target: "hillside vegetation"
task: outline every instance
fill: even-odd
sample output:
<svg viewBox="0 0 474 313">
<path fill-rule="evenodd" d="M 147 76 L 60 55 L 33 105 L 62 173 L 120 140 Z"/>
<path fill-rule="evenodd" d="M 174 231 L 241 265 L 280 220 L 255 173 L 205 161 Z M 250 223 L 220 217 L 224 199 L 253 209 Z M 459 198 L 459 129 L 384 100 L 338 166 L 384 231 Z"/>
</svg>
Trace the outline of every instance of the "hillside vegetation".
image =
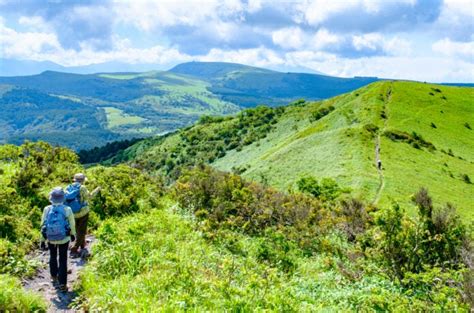
<svg viewBox="0 0 474 313">
<path fill-rule="evenodd" d="M 85 170 L 78 162 L 78 158 L 71 150 L 42 143 L 28 143 L 19 147 L 10 145 L 0 146 L 0 276 L 0 311 L 44 311 L 47 305 L 37 296 L 22 289 L 19 279 L 34 274 L 35 264 L 25 256 L 35 247 L 39 236 L 39 216 L 47 201 L 48 191 L 54 186 L 67 184 L 75 171 L 86 171 L 90 189 L 101 185 L 102 191 L 91 203 L 90 225 L 97 238 L 92 258 L 82 274 L 75 306 L 88 311 L 207 311 L 248 311 L 252 310 L 279 311 L 355 310 L 424 311 L 428 310 L 468 312 L 472 302 L 472 237 L 452 205 L 436 206 L 425 189 L 420 189 L 413 199 L 417 208 L 416 217 L 407 217 L 402 206 L 385 207 L 381 210 L 339 192 L 337 186 L 317 183 L 309 179 L 299 184 L 302 192 L 287 193 L 243 178 L 236 174 L 220 172 L 208 166 L 174 169 L 175 183 L 165 188 L 162 177 L 121 164 L 112 167 L 96 166 Z M 282 117 L 266 107 L 240 117 L 240 122 L 252 128 L 258 138 L 272 133 L 273 129 L 262 129 L 257 117 L 266 116 L 270 124 Z M 235 140 L 246 137 L 238 132 L 231 135 Z M 201 125 L 219 121 L 204 119 Z M 325 191 L 319 195 L 315 190 Z"/>
<path fill-rule="evenodd" d="M 281 190 L 294 189 L 298 180 L 303 177 L 332 178 L 344 188 L 350 188 L 353 195 L 374 205 L 387 206 L 394 202 L 406 205 L 411 213 L 416 212 L 410 200 L 414 190 L 429 185 L 430 192 L 443 201 L 448 201 L 456 205 L 463 216 L 472 221 L 474 189 L 472 182 L 474 175 L 474 133 L 472 129 L 474 112 L 474 90 L 470 88 L 451 87 L 411 82 L 386 82 L 375 83 L 347 94 L 319 102 L 298 101 L 288 106 L 275 109 L 261 107 L 243 112 L 234 117 L 203 119 L 194 126 L 165 137 L 146 140 L 138 143 L 117 155 L 112 161 L 130 160 L 142 167 L 168 175 L 179 170 L 179 166 L 207 163 L 219 169 L 239 173 L 247 178 L 277 187 Z M 382 163 L 382 170 L 378 172 L 376 162 L 379 157 Z"/>
<path fill-rule="evenodd" d="M 94 148 L 112 141 L 163 134 L 192 124 L 204 115 L 221 115 L 234 114 L 246 107 L 253 107 L 264 103 L 271 106 L 282 105 L 297 98 L 320 99 L 349 91 L 374 81 L 374 79 L 345 79 L 319 75 L 275 72 L 264 69 L 229 63 L 206 63 L 192 62 L 180 65 L 169 71 L 156 71 L 141 73 L 103 73 L 85 75 L 47 71 L 37 75 L 18 77 L 0 77 L 0 108 L 7 113 L 0 116 L 0 143 L 11 143 L 20 144 L 26 139 L 35 141 L 41 139 L 53 144 L 64 145 L 77 150 Z"/>
</svg>

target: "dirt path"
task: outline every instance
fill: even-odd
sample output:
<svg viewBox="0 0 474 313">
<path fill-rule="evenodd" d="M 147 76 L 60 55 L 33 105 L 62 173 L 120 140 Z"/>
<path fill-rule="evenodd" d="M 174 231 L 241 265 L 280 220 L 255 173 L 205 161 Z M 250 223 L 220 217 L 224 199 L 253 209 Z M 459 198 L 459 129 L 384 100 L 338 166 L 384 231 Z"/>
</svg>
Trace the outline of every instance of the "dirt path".
<svg viewBox="0 0 474 313">
<path fill-rule="evenodd" d="M 86 263 L 86 258 L 77 258 L 73 259 L 68 256 L 68 271 L 71 271 L 68 275 L 68 284 L 69 292 L 61 292 L 53 287 L 50 281 L 50 276 L 48 263 L 49 263 L 49 251 L 40 251 L 33 254 L 32 258 L 39 260 L 42 265 L 38 270 L 35 276 L 30 279 L 23 280 L 23 284 L 25 288 L 36 292 L 42 294 L 48 304 L 48 312 L 75 312 L 75 310 L 68 308 L 69 306 L 77 295 L 73 288 L 76 282 L 78 281 L 79 273 Z M 92 236 L 87 236 L 88 247 L 89 251 L 92 244 L 93 245 L 96 239 Z"/>
<path fill-rule="evenodd" d="M 373 205 L 377 203 L 381 196 L 383 190 L 385 186 L 385 181 L 383 171 L 383 165 L 380 152 L 381 150 L 381 133 L 383 133 L 387 127 L 388 115 L 388 103 L 390 102 L 392 93 L 392 87 L 390 86 L 386 93 L 386 97 L 384 101 L 384 107 L 383 109 L 385 116 L 383 129 L 379 130 L 375 139 L 375 158 L 374 162 L 378 172 L 379 180 L 379 185 L 376 192 L 375 196 L 372 202 Z M 379 167 L 379 161 L 381 162 Z"/>
</svg>

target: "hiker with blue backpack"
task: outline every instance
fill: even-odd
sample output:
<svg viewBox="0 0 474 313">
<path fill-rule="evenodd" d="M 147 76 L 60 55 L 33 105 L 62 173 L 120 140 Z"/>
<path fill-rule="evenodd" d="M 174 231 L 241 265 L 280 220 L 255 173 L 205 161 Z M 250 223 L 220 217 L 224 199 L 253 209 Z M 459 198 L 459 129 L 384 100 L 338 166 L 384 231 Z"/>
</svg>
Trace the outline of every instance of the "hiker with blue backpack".
<svg viewBox="0 0 474 313">
<path fill-rule="evenodd" d="M 51 205 L 44 208 L 41 224 L 41 231 L 43 238 L 40 245 L 42 250 L 49 249 L 50 255 L 49 265 L 52 283 L 62 291 L 67 291 L 67 254 L 70 241 L 74 241 L 76 233 L 75 222 L 73 213 L 70 207 L 64 205 L 65 197 L 65 191 L 60 187 L 56 187 L 50 193 L 49 198 Z"/>
<path fill-rule="evenodd" d="M 88 201 L 94 197 L 100 190 L 98 186 L 93 192 L 89 192 L 85 185 L 84 185 L 87 179 L 83 173 L 76 173 L 73 178 L 73 183 L 67 186 L 65 198 L 66 198 L 66 204 L 71 208 L 74 215 L 77 233 L 77 238 L 74 245 L 71 249 L 71 257 L 78 257 L 81 255 L 86 256 L 87 251 L 86 248 L 86 244 L 87 224 L 89 216 L 89 208 Z"/>
</svg>

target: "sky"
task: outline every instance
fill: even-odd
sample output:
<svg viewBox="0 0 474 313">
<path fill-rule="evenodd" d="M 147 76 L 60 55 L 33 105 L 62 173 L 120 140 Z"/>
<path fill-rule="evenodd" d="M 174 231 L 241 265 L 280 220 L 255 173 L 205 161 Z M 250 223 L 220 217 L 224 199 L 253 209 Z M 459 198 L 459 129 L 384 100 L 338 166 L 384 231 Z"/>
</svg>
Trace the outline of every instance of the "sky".
<svg viewBox="0 0 474 313">
<path fill-rule="evenodd" d="M 474 0 L 311 0 L 291 0 L 287 1 L 265 0 L 174 0 L 144 1 L 104 0 L 63 1 L 59 0 L 0 0 L 0 58 L 22 60 L 51 61 L 67 67 L 107 62 L 118 62 L 134 64 L 152 64 L 158 68 L 168 68 L 176 64 L 189 61 L 214 61 L 233 62 L 282 70 L 315 70 L 329 75 L 345 77 L 365 76 L 438 82 L 474 82 Z"/>
</svg>

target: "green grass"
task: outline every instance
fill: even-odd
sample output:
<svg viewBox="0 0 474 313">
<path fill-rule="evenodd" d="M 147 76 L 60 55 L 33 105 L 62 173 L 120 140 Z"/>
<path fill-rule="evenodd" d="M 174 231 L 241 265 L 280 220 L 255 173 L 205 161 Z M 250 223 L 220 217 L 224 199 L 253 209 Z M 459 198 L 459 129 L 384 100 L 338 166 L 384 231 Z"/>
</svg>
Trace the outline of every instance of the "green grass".
<svg viewBox="0 0 474 313">
<path fill-rule="evenodd" d="M 409 82 L 379 82 L 334 99 L 289 110 L 277 125 L 277 130 L 264 139 L 244 148 L 241 152 L 233 151 L 213 164 L 218 168 L 229 171 L 234 167 L 247 167 L 244 177 L 259 180 L 263 175 L 271 184 L 283 189 L 291 188 L 300 176 L 308 174 L 318 177 L 332 177 L 342 185 L 352 188 L 356 196 L 372 201 L 380 184 L 375 165 L 375 139 L 362 127 L 369 123 L 378 126 L 381 133 L 385 128 L 409 133 L 416 132 L 429 142 L 433 143 L 437 149 L 431 152 L 426 149 L 417 149 L 406 143 L 392 141 L 381 135 L 381 158 L 384 170 L 385 185 L 378 204 L 385 207 L 396 201 L 405 206 L 411 206 L 410 196 L 421 186 L 427 186 L 438 204 L 450 202 L 456 205 L 463 216 L 472 219 L 474 206 L 474 186 L 463 181 L 462 174 L 474 177 L 474 132 L 463 125 L 474 115 L 473 101 L 474 91 L 469 88 L 449 87 Z M 337 109 L 314 123 L 309 123 L 306 118 L 314 108 L 321 105 L 332 105 Z M 380 115 L 384 109 L 387 116 L 387 123 Z M 440 90 L 433 96 L 429 94 L 436 88 Z M 386 96 L 390 88 L 392 94 L 390 100 Z M 441 151 L 453 151 L 454 157 Z M 432 121 L 438 128 L 431 126 Z"/>
<path fill-rule="evenodd" d="M 472 181 L 474 176 L 474 131 L 465 126 L 466 122 L 473 126 L 474 107 L 472 103 L 474 90 L 470 88 L 452 87 L 410 82 L 397 82 L 385 81 L 371 84 L 353 92 L 320 102 L 314 102 L 296 106 L 288 106 L 266 137 L 242 148 L 226 151 L 225 156 L 216 159 L 212 164 L 216 168 L 227 171 L 239 169 L 244 177 L 261 182 L 266 182 L 282 190 L 294 189 L 299 178 L 309 174 L 318 178 L 333 177 L 341 186 L 350 188 L 354 196 L 381 207 L 388 207 L 395 201 L 408 208 L 411 214 L 415 212 L 410 200 L 412 194 L 422 186 L 427 187 L 433 196 L 436 205 L 442 205 L 449 201 L 455 205 L 462 216 L 472 220 L 474 207 L 474 185 L 466 183 L 463 179 L 466 174 Z M 152 143 L 144 150 L 151 152 L 136 156 L 140 160 L 154 160 L 154 151 L 179 151 L 183 147 L 178 133 L 159 142 L 157 147 Z M 384 131 L 402 132 L 412 136 L 413 131 L 437 148 L 432 151 L 426 148 L 417 148 L 406 142 L 389 140 Z M 384 184 L 379 194 L 380 179 L 375 163 L 375 149 L 378 137 L 380 142 Z M 196 126 L 192 129 L 211 133 L 227 127 L 228 121 Z M 330 113 L 315 121 L 310 118 L 320 109 L 334 107 Z"/>
<path fill-rule="evenodd" d="M 338 270 L 336 263 L 348 268 L 364 266 L 323 253 L 313 257 L 305 257 L 292 250 L 297 263 L 295 271 L 289 274 L 258 259 L 264 238 L 246 236 L 235 232 L 222 234 L 218 242 L 212 243 L 204 239 L 201 232 L 195 230 L 195 223 L 191 217 L 177 212 L 173 205 L 164 210 L 156 210 L 127 217 L 121 220 L 110 220 L 102 225 L 97 234 L 100 241 L 94 248 L 94 257 L 81 277 L 81 294 L 84 300 L 84 309 L 126 312 L 131 311 L 288 311 L 326 311 L 373 310 L 380 309 L 400 311 L 426 308 L 426 303 L 404 295 L 403 291 L 383 275 L 369 269 L 371 265 L 364 265 L 367 271 L 363 278 L 353 281 Z M 322 239 L 334 249 L 345 249 L 346 244 L 335 235 Z"/>
<path fill-rule="evenodd" d="M 41 296 L 29 291 L 24 290 L 22 287 L 19 279 L 8 275 L 0 274 L 0 312 L 46 312 L 47 305 Z"/>
<path fill-rule="evenodd" d="M 107 124 L 109 129 L 112 129 L 120 127 L 126 125 L 134 125 L 139 124 L 146 120 L 146 119 L 143 118 L 139 116 L 134 115 L 130 115 L 117 108 L 111 107 L 104 107 L 104 110 L 106 114 L 107 118 Z"/>
</svg>

